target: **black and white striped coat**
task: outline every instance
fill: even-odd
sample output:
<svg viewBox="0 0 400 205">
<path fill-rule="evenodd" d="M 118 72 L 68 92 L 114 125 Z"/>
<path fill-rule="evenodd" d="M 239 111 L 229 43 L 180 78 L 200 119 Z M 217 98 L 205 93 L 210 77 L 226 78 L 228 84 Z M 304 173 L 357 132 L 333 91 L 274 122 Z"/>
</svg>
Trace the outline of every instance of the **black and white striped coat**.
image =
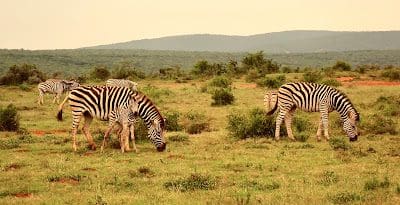
<svg viewBox="0 0 400 205">
<path fill-rule="evenodd" d="M 138 116 L 138 104 L 133 101 L 129 102 L 129 103 L 119 107 L 111 112 L 109 116 L 109 125 L 107 130 L 105 133 L 101 150 L 103 150 L 106 145 L 106 142 L 109 138 L 110 133 L 115 126 L 116 125 L 120 126 L 117 132 L 120 140 L 121 150 L 122 152 L 130 150 L 129 145 L 129 136 L 130 136 L 132 143 L 134 151 L 137 152 L 137 149 L 135 144 L 134 125 L 139 121 Z"/>
<path fill-rule="evenodd" d="M 133 90 L 133 91 L 137 91 L 138 90 L 137 88 L 138 84 L 135 82 L 129 80 L 121 79 L 108 79 L 106 82 L 106 86 L 110 86 L 123 87 L 127 87 Z"/>
<path fill-rule="evenodd" d="M 83 131 L 88 140 L 90 146 L 94 149 L 96 148 L 89 130 L 90 123 L 94 117 L 101 120 L 109 120 L 110 113 L 119 107 L 132 101 L 138 104 L 138 114 L 144 121 L 149 131 L 148 136 L 156 147 L 158 151 L 162 151 L 165 149 L 166 145 L 164 138 L 165 123 L 164 119 L 159 111 L 149 98 L 139 92 L 133 91 L 129 88 L 123 87 L 95 86 L 81 86 L 71 91 L 64 101 L 60 104 L 57 116 L 58 120 L 62 120 L 62 110 L 64 105 L 68 100 L 71 108 L 73 121 L 72 125 L 73 147 L 76 151 L 76 135 L 78 126 L 82 117 L 84 117 L 85 121 Z"/>
<path fill-rule="evenodd" d="M 54 104 L 56 102 L 59 103 L 60 96 L 65 92 L 70 91 L 80 86 L 80 84 L 74 81 L 65 80 L 53 79 L 49 79 L 44 82 L 38 84 L 39 97 L 38 98 L 38 104 L 42 104 L 45 102 L 44 101 L 43 97 L 45 93 L 48 93 L 55 94 L 53 101 Z"/>
<path fill-rule="evenodd" d="M 359 121 L 359 114 L 347 96 L 335 88 L 325 85 L 312 83 L 301 82 L 297 83 L 288 83 L 281 86 L 276 94 L 276 92 L 268 93 L 264 101 L 272 100 L 277 97 L 276 103 L 270 108 L 268 114 L 272 114 L 279 108 L 279 113 L 276 120 L 275 140 L 280 138 L 280 125 L 284 119 L 286 125 L 288 136 L 290 139 L 294 140 L 291 125 L 294 111 L 298 108 L 301 110 L 308 112 L 321 112 L 319 125 L 317 133 L 317 138 L 319 141 L 323 129 L 325 138 L 329 140 L 328 125 L 328 114 L 334 110 L 336 110 L 340 114 L 343 124 L 343 128 L 351 141 L 356 141 L 359 134 L 356 125 Z"/>
</svg>

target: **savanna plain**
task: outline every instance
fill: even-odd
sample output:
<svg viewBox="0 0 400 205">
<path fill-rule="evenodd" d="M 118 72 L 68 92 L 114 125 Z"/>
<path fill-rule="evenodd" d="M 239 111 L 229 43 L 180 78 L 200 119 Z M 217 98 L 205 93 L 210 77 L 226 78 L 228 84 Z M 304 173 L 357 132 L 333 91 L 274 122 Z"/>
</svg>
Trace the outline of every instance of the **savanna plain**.
<svg viewBox="0 0 400 205">
<path fill-rule="evenodd" d="M 202 88 L 209 84 L 209 80 L 191 80 L 179 83 L 172 80 L 138 80 L 140 90 L 151 98 L 162 113 L 180 113 L 179 123 L 186 124 L 198 120 L 189 116 L 201 116 L 206 128 L 198 134 L 187 134 L 185 129 L 166 132 L 167 151 L 159 153 L 145 136 L 138 137 L 137 144 L 139 152 L 121 153 L 114 133 L 110 145 L 101 153 L 99 147 L 108 122 L 94 120 L 91 127 L 98 149 L 94 151 L 88 149 L 83 132 L 78 134 L 79 147 L 77 152 L 73 151 L 70 133 L 72 120 L 69 105 L 64 108 L 64 122 L 55 120 L 59 105 L 51 103 L 53 97 L 45 96 L 45 105 L 37 105 L 37 89 L 35 85 L 21 86 L 0 86 L 0 105 L 4 107 L 11 103 L 15 105 L 19 113 L 21 132 L 0 132 L 0 204 L 347 204 L 400 204 L 400 138 L 397 133 L 400 113 L 385 114 L 388 109 L 398 109 L 398 105 L 390 101 L 399 98 L 400 86 L 372 86 L 345 84 L 337 87 L 347 95 L 361 114 L 361 135 L 358 141 L 350 143 L 341 127 L 337 113 L 330 114 L 330 125 L 331 140 L 318 142 L 315 136 L 318 125 L 319 114 L 296 111 L 295 119 L 306 124 L 297 123 L 294 133 L 298 140 L 293 142 L 284 137 L 279 141 L 275 141 L 272 136 L 244 138 L 238 137 L 227 128 L 232 113 L 246 114 L 257 108 L 264 110 L 263 99 L 267 89 L 241 79 L 233 79 L 232 90 L 235 100 L 231 106 L 212 106 L 211 95 Z M 382 119 L 389 120 L 394 131 L 375 132 L 386 123 L 379 123 Z M 292 73 L 286 75 L 286 79 L 299 79 Z"/>
</svg>

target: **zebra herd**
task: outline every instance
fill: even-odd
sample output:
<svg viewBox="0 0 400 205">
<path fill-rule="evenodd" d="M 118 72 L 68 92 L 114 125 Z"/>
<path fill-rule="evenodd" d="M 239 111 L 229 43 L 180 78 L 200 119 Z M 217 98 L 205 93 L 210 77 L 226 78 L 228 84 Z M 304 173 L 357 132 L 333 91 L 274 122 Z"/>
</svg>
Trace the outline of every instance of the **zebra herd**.
<svg viewBox="0 0 400 205">
<path fill-rule="evenodd" d="M 137 152 L 134 133 L 134 124 L 138 121 L 138 117 L 143 119 L 148 130 L 148 137 L 153 143 L 158 151 L 164 151 L 166 147 L 166 143 L 164 135 L 165 131 L 165 120 L 157 108 L 148 97 L 137 90 L 137 83 L 128 80 L 116 79 L 108 79 L 105 86 L 82 86 L 74 81 L 50 79 L 38 85 L 39 95 L 38 103 L 43 105 L 43 94 L 47 92 L 55 94 L 54 102 L 59 99 L 60 95 L 64 92 L 70 92 L 59 106 L 59 110 L 57 116 L 58 120 L 62 120 L 62 114 L 64 105 L 68 100 L 72 113 L 72 127 L 73 149 L 77 151 L 76 138 L 77 130 L 82 117 L 84 119 L 83 132 L 86 137 L 90 147 L 95 150 L 96 146 L 89 130 L 89 127 L 94 117 L 101 120 L 109 121 L 109 126 L 105 133 L 101 149 L 102 151 L 107 143 L 110 133 L 117 123 L 120 127 L 117 132 L 120 140 L 121 152 L 129 151 L 129 136 L 131 139 L 134 151 Z M 335 88 L 326 85 L 311 83 L 300 82 L 296 83 L 288 83 L 283 85 L 277 90 L 268 91 L 264 97 L 264 103 L 267 115 L 270 115 L 279 110 L 276 120 L 275 135 L 276 140 L 280 140 L 280 126 L 284 120 L 286 127 L 289 139 L 295 140 L 291 127 L 294 112 L 297 108 L 307 112 L 320 112 L 320 120 L 317 133 L 317 140 L 320 141 L 322 132 L 327 140 L 329 139 L 328 124 L 328 114 L 334 110 L 338 111 L 341 117 L 343 124 L 343 128 L 351 141 L 356 141 L 358 137 L 359 133 L 357 129 L 357 124 L 360 119 L 359 114 L 347 96 Z"/>
</svg>

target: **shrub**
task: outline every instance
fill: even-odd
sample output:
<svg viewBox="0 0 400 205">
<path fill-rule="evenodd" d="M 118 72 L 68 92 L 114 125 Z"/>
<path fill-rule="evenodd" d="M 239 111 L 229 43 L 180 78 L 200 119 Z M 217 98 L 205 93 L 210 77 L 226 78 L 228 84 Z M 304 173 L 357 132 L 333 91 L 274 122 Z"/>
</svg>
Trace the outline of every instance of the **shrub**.
<svg viewBox="0 0 400 205">
<path fill-rule="evenodd" d="M 136 68 L 135 68 L 127 63 L 122 63 L 119 67 L 115 68 L 112 73 L 112 77 L 118 79 L 144 79 L 146 76 L 144 72 L 143 71 Z"/>
<path fill-rule="evenodd" d="M 166 130 L 169 131 L 178 131 L 182 130 L 182 126 L 179 123 L 180 113 L 176 111 L 172 111 L 168 112 L 164 115 L 166 120 Z"/>
<path fill-rule="evenodd" d="M 322 84 L 330 86 L 335 87 L 341 86 L 341 83 L 335 79 L 329 78 L 330 79 L 325 79 L 321 81 L 321 85 Z"/>
<path fill-rule="evenodd" d="M 368 119 L 367 121 L 363 121 L 362 127 L 370 133 L 373 134 L 383 134 L 388 133 L 394 135 L 397 133 L 397 125 L 395 121 L 387 117 L 385 117 L 380 114 L 375 114 L 367 118 Z"/>
<path fill-rule="evenodd" d="M 295 116 L 293 120 L 293 126 L 296 130 L 296 131 L 300 133 L 303 132 L 307 131 L 311 126 L 312 128 L 312 126 L 310 122 L 307 118 L 304 118 L 299 116 Z"/>
<path fill-rule="evenodd" d="M 331 171 L 325 171 L 322 175 L 322 179 L 320 181 L 321 184 L 325 186 L 328 186 L 334 184 L 338 182 L 338 177 L 335 172 Z"/>
<path fill-rule="evenodd" d="M 400 105 L 399 107 L 400 101 L 400 95 L 396 95 L 398 96 L 380 96 L 372 105 L 383 114 L 387 116 L 400 116 Z"/>
<path fill-rule="evenodd" d="M 224 76 L 217 76 L 213 78 L 209 84 L 211 86 L 223 88 L 228 88 L 230 87 L 232 83 L 231 79 L 228 78 Z"/>
<path fill-rule="evenodd" d="M 18 85 L 23 83 L 34 84 L 38 83 L 45 80 L 46 78 L 45 74 L 38 70 L 35 65 L 34 65 L 23 64 L 19 66 L 15 65 L 11 66 L 7 72 L 4 75 L 0 77 L 0 85 Z"/>
<path fill-rule="evenodd" d="M 308 71 L 304 73 L 303 76 L 304 81 L 307 82 L 316 83 L 322 80 L 323 77 L 320 71 Z"/>
<path fill-rule="evenodd" d="M 389 78 L 391 80 L 400 80 L 400 69 L 394 70 L 396 69 L 389 69 L 391 70 L 387 70 L 382 73 L 382 77 Z"/>
<path fill-rule="evenodd" d="M 183 121 L 183 126 L 186 132 L 190 134 L 198 134 L 202 132 L 203 131 L 209 130 L 210 126 L 209 121 L 204 114 L 202 114 L 192 111 L 191 111 L 186 114 L 185 115 Z"/>
<path fill-rule="evenodd" d="M 18 131 L 19 127 L 19 117 L 17 112 L 17 108 L 12 104 L 10 104 L 5 108 L 0 108 L 0 131 Z"/>
<path fill-rule="evenodd" d="M 331 68 L 334 70 L 345 71 L 351 71 L 351 67 L 350 64 L 347 63 L 342 61 L 337 61 L 335 65 Z"/>
<path fill-rule="evenodd" d="M 213 96 L 212 94 L 212 98 L 214 101 L 213 100 L 212 105 L 228 105 L 233 103 L 235 98 L 234 97 L 232 93 L 229 89 L 220 88 L 220 89 L 215 90 Z"/>
<path fill-rule="evenodd" d="M 330 146 L 335 150 L 347 150 L 351 148 L 351 145 L 349 144 L 348 143 L 344 138 L 331 138 L 329 141 Z"/>
<path fill-rule="evenodd" d="M 29 91 L 32 89 L 25 83 L 23 83 L 18 86 L 20 90 L 25 91 Z"/>
<path fill-rule="evenodd" d="M 216 184 L 216 180 L 211 177 L 206 175 L 196 174 L 192 174 L 188 177 L 183 179 L 174 180 L 170 181 L 164 183 L 164 187 L 169 190 L 176 191 L 187 192 L 185 191 L 204 190 L 212 190 L 215 188 Z"/>
<path fill-rule="evenodd" d="M 8 139 L 6 140 L 0 140 L 0 150 L 9 149 L 11 149 L 20 147 L 20 142 L 18 140 L 14 139 Z"/>
<path fill-rule="evenodd" d="M 344 204 L 349 203 L 354 201 L 358 201 L 361 200 L 361 196 L 355 193 L 349 192 L 340 192 L 336 194 L 328 197 L 332 203 L 337 204 Z"/>
<path fill-rule="evenodd" d="M 93 68 L 90 74 L 91 78 L 94 79 L 105 80 L 109 78 L 110 76 L 110 72 L 106 67 L 102 66 L 97 66 Z"/>
<path fill-rule="evenodd" d="M 295 141 L 306 142 L 308 140 L 309 136 L 308 134 L 302 133 L 296 133 L 298 134 L 294 135 L 295 139 L 297 140 Z"/>
<path fill-rule="evenodd" d="M 253 108 L 247 116 L 240 112 L 234 112 L 228 115 L 228 126 L 227 128 L 231 136 L 236 137 L 242 139 L 253 137 L 274 137 L 275 124 L 274 117 L 266 115 L 262 109 L 258 108 Z M 281 133 L 285 133 L 281 126 Z"/>
<path fill-rule="evenodd" d="M 189 136 L 186 134 L 182 133 L 178 133 L 173 135 L 172 135 L 168 137 L 169 142 L 170 141 L 179 142 L 184 142 L 189 141 Z"/>
<path fill-rule="evenodd" d="M 282 85 L 284 84 L 286 79 L 284 75 L 280 75 L 274 78 L 266 77 L 265 77 L 261 79 L 257 80 L 257 82 L 256 82 L 258 86 L 272 88 L 278 88 Z"/>
<path fill-rule="evenodd" d="M 390 184 L 389 180 L 386 176 L 383 181 L 379 181 L 378 179 L 374 178 L 365 182 L 364 187 L 364 189 L 368 191 L 369 190 L 374 190 L 380 188 L 388 188 Z"/>
</svg>

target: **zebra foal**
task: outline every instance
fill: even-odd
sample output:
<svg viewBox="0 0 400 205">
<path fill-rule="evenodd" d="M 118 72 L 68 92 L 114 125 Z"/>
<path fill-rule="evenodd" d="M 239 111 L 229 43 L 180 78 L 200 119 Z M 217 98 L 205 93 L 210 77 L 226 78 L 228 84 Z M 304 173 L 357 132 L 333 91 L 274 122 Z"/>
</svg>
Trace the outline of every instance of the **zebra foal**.
<svg viewBox="0 0 400 205">
<path fill-rule="evenodd" d="M 111 112 L 109 118 L 109 125 L 107 130 L 105 133 L 101 149 L 102 152 L 106 144 L 106 140 L 109 140 L 109 135 L 115 125 L 118 125 L 119 127 L 117 131 L 117 135 L 118 135 L 122 152 L 126 151 L 130 151 L 129 144 L 129 136 L 130 136 L 132 143 L 134 151 L 137 152 L 137 149 L 135 143 L 134 129 L 134 125 L 138 120 L 138 104 L 132 100 L 130 100 L 129 104 L 126 104 L 117 108 L 117 109 Z"/>
<path fill-rule="evenodd" d="M 64 80 L 54 79 L 49 79 L 44 82 L 38 84 L 39 97 L 38 98 L 38 104 L 41 105 L 45 102 L 44 101 L 43 97 L 45 93 L 50 93 L 55 94 L 53 101 L 54 104 L 57 100 L 57 103 L 59 103 L 60 96 L 65 92 L 70 91 L 80 86 L 80 84 L 75 81 Z"/>
<path fill-rule="evenodd" d="M 359 114 L 347 96 L 335 88 L 325 85 L 312 83 L 301 82 L 297 83 L 288 83 L 281 86 L 277 92 L 275 91 L 268 92 L 264 99 L 270 107 L 266 106 L 267 114 L 271 115 L 279 108 L 279 113 L 276 119 L 275 138 L 278 141 L 280 137 L 280 126 L 283 120 L 285 123 L 289 139 L 295 140 L 291 127 L 293 115 L 297 108 L 307 112 L 320 112 L 320 119 L 317 134 L 317 140 L 320 141 L 322 132 L 327 140 L 329 139 L 328 124 L 328 114 L 334 110 L 339 112 L 343 125 L 344 130 L 348 136 L 350 141 L 357 141 L 359 133 L 357 129 L 357 125 L 360 119 Z"/>
</svg>

